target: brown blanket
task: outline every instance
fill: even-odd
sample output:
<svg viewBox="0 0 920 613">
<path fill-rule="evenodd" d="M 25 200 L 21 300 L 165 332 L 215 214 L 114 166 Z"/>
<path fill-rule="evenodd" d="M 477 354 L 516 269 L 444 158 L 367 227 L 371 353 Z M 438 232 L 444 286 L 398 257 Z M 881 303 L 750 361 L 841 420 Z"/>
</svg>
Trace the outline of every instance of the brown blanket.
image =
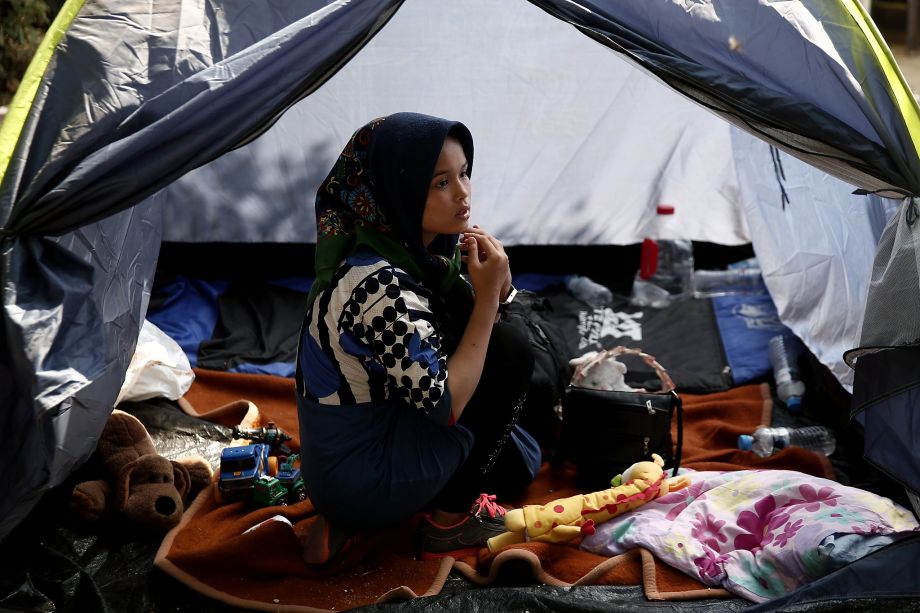
<svg viewBox="0 0 920 613">
<path fill-rule="evenodd" d="M 513 560 L 529 564 L 536 579 L 550 585 L 643 585 L 647 598 L 661 600 L 729 596 L 724 590 L 711 588 L 656 560 L 649 551 L 637 550 L 611 559 L 577 549 L 577 544 L 524 543 L 489 555 L 487 550 L 461 560 L 423 561 L 416 558 L 413 544 L 415 519 L 386 531 L 366 536 L 324 568 L 308 567 L 302 560 L 302 542 L 316 518 L 309 500 L 291 506 L 260 508 L 239 501 L 219 507 L 208 489 L 193 502 L 180 525 L 168 534 L 156 557 L 155 565 L 196 591 L 229 604 L 259 610 L 284 611 L 344 610 L 372 603 L 439 593 L 452 567 L 479 586 L 494 582 L 501 566 Z M 683 465 L 699 470 L 735 470 L 749 468 L 791 469 L 831 479 L 834 475 L 827 458 L 802 449 L 787 449 L 765 460 L 736 449 L 736 437 L 770 421 L 771 405 L 768 385 L 750 385 L 711 395 L 683 395 L 685 413 Z M 227 425 L 261 426 L 273 420 L 279 428 L 296 435 L 298 428 L 292 380 L 269 376 L 231 374 L 196 369 L 197 379 L 181 404 L 192 414 Z M 520 501 L 506 501 L 517 505 L 539 503 L 575 494 L 572 467 L 552 470 L 547 464 Z M 297 450 L 296 436 L 288 445 Z"/>
</svg>

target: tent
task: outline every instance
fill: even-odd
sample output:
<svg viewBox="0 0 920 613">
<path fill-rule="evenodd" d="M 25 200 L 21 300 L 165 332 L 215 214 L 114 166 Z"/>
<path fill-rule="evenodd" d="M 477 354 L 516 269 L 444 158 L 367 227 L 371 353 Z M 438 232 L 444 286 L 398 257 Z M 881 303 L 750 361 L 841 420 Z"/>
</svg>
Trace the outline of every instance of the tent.
<svg viewBox="0 0 920 613">
<path fill-rule="evenodd" d="M 866 457 L 913 491 L 920 491 L 920 457 L 910 419 L 916 380 L 910 344 L 920 337 L 915 316 L 897 305 L 917 302 L 918 275 L 912 236 L 920 190 L 920 114 L 881 36 L 856 0 L 818 0 L 794 3 L 567 1 L 425 3 L 418 0 L 312 1 L 279 6 L 229 3 L 98 2 L 73 0 L 64 4 L 0 128 L 0 228 L 4 306 L 0 334 L 0 393 L 4 447 L 0 451 L 0 538 L 11 530 L 48 489 L 60 483 L 88 457 L 122 383 L 144 318 L 161 241 L 311 241 L 311 193 L 351 130 L 373 116 L 407 108 L 463 119 L 477 136 L 477 200 L 490 203 L 479 221 L 510 244 L 629 244 L 652 232 L 654 204 L 676 202 L 682 222 L 672 236 L 730 244 L 753 242 L 781 317 L 854 394 L 854 416 L 866 430 Z"/>
</svg>

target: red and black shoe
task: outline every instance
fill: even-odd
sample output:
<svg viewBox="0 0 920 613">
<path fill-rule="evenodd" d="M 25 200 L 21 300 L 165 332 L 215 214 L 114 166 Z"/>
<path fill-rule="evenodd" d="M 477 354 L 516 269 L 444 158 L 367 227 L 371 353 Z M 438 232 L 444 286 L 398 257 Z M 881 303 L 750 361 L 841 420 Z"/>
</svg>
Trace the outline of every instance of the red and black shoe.
<svg viewBox="0 0 920 613">
<path fill-rule="evenodd" d="M 449 556 L 457 558 L 467 555 L 475 555 L 481 548 L 486 546 L 487 539 L 506 532 L 504 521 L 505 509 L 495 502 L 496 496 L 483 493 L 472 506 L 469 515 L 460 521 L 450 526 L 444 526 L 435 522 L 430 515 L 425 515 L 419 527 L 421 543 L 421 558 L 426 560 L 437 559 Z"/>
</svg>

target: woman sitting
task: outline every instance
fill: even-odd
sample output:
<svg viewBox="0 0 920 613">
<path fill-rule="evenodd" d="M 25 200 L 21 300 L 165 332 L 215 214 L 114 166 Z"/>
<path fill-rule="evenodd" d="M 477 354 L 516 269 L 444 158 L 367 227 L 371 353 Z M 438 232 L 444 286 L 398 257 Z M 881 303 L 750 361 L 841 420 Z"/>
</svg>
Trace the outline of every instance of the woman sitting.
<svg viewBox="0 0 920 613">
<path fill-rule="evenodd" d="M 309 543 L 304 556 L 310 562 L 324 562 L 354 533 L 385 527 L 428 509 L 420 528 L 422 557 L 429 558 L 475 551 L 489 538 L 504 531 L 503 510 L 486 491 L 510 497 L 532 482 L 540 463 L 538 446 L 517 424 L 532 373 L 533 359 L 527 339 L 512 327 L 497 322 L 500 304 L 514 296 L 508 260 L 501 243 L 480 227 L 470 226 L 473 147 L 470 131 L 461 123 L 413 113 L 398 113 L 366 124 L 354 134 L 317 192 L 316 282 L 311 292 L 298 352 L 298 396 L 303 474 L 311 500 L 325 521 L 320 545 Z M 460 276 L 461 261 L 467 264 L 470 283 Z"/>
</svg>

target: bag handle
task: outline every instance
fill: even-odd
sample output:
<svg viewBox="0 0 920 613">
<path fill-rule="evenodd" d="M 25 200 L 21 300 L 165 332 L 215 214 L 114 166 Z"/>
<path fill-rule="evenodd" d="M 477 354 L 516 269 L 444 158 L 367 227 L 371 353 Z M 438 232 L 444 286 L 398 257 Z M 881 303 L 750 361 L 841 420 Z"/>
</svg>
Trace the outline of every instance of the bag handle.
<svg viewBox="0 0 920 613">
<path fill-rule="evenodd" d="M 576 385 L 580 384 L 585 378 L 590 369 L 608 359 L 614 359 L 620 355 L 634 355 L 639 357 L 649 366 L 654 369 L 662 384 L 661 393 L 672 393 L 676 387 L 668 373 L 655 357 L 645 353 L 640 349 L 617 346 L 612 348 L 601 350 L 590 360 L 576 367 L 571 382 Z"/>
<path fill-rule="evenodd" d="M 677 476 L 677 473 L 680 466 L 682 449 L 683 435 L 683 414 L 682 401 L 679 395 L 673 389 L 668 392 L 672 395 L 676 404 L 677 422 L 677 436 L 676 449 L 674 455 L 674 463 L 671 475 L 672 477 Z"/>
</svg>

